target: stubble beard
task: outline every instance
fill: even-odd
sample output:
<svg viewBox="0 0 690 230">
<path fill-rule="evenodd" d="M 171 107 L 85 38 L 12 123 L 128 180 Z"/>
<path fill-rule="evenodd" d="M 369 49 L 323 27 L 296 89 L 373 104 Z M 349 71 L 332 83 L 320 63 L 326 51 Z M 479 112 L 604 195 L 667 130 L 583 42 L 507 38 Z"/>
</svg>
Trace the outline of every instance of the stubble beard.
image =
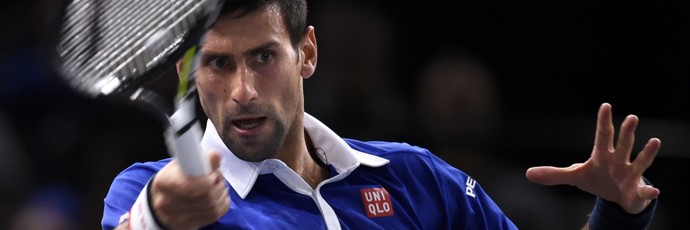
<svg viewBox="0 0 690 230">
<path fill-rule="evenodd" d="M 278 118 L 276 111 L 270 111 L 265 122 L 273 122 L 273 130 L 269 130 L 268 135 L 260 135 L 251 139 L 233 136 L 228 133 L 228 135 L 222 135 L 221 138 L 230 151 L 237 157 L 242 160 L 252 162 L 259 162 L 268 159 L 275 158 L 279 150 L 283 145 L 286 139 L 287 126 L 284 122 L 278 119 L 269 119 L 272 118 Z M 224 126 L 229 128 L 226 132 L 232 129 L 232 124 L 230 119 L 227 119 Z"/>
<path fill-rule="evenodd" d="M 224 138 L 224 142 L 231 152 L 237 157 L 242 160 L 252 162 L 259 162 L 268 159 L 275 158 L 279 149 L 283 144 L 285 139 L 285 129 L 282 125 L 278 125 L 273 135 L 264 140 L 244 140 L 236 141 L 232 138 Z"/>
</svg>

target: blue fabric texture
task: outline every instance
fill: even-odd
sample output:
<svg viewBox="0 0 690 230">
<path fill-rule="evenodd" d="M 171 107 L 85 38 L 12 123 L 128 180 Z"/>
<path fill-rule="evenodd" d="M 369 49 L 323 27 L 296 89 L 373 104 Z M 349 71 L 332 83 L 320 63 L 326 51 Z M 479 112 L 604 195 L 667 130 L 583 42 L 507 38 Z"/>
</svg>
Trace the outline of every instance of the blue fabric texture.
<svg viewBox="0 0 690 230">
<path fill-rule="evenodd" d="M 643 211 L 637 214 L 628 214 L 625 210 L 615 203 L 597 197 L 595 206 L 589 220 L 589 229 L 594 230 L 617 230 L 624 229 L 628 230 L 647 229 L 652 222 L 658 200 L 659 199 L 654 199 L 650 205 Z"/>
<path fill-rule="evenodd" d="M 479 184 L 463 172 L 451 166 L 425 149 L 402 143 L 380 142 L 365 142 L 349 139 L 345 139 L 349 146 L 356 150 L 390 160 L 389 164 L 379 167 L 360 166 L 344 179 L 322 186 L 319 191 L 336 213 L 342 229 L 517 229 L 485 192 Z M 291 229 L 305 227 L 312 229 L 324 229 L 325 225 L 320 211 L 312 197 L 295 192 L 286 186 L 273 174 L 264 174 L 259 176 L 251 191 L 244 200 L 226 183 L 231 195 L 231 209 L 216 222 L 202 229 Z M 102 222 L 103 229 L 111 229 L 117 226 L 120 217 L 127 212 L 149 179 L 167 163 L 169 159 L 156 162 L 137 163 L 126 169 L 115 178 L 105 199 L 105 207 Z M 385 198 L 390 206 L 367 205 L 365 201 L 371 197 L 364 194 L 371 189 L 384 189 L 389 194 Z M 331 166 L 330 170 L 331 176 L 338 174 Z M 391 214 L 377 216 L 382 213 Z"/>
</svg>

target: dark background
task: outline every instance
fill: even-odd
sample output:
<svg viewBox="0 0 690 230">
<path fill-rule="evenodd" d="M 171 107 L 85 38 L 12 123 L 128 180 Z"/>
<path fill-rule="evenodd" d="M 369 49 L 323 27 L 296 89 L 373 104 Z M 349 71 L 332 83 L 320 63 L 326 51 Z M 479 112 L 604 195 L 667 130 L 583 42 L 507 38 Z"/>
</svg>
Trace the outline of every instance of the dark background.
<svg viewBox="0 0 690 230">
<path fill-rule="evenodd" d="M 310 21 L 316 28 L 320 56 L 315 76 L 305 81 L 306 111 L 320 119 L 343 137 L 371 140 L 401 141 L 427 148 L 477 179 L 505 212 L 521 229 L 578 229 L 586 220 L 595 198 L 567 185 L 548 187 L 529 183 L 523 176 L 529 166 L 546 165 L 565 166 L 588 159 L 593 143 L 597 109 L 602 102 L 612 103 L 617 128 L 625 115 L 634 114 L 640 117 L 636 153 L 651 136 L 662 139 L 662 149 L 652 166 L 645 174 L 662 192 L 652 229 L 679 229 L 689 204 L 686 185 L 690 158 L 688 139 L 690 135 L 689 112 L 690 6 L 684 1 L 636 1 L 621 3 L 590 1 L 566 2 L 537 1 L 521 2 L 485 1 L 338 1 L 310 1 Z M 52 72 L 49 52 L 58 1 L 10 1 L 0 12 L 2 16 L 0 104 L 0 227 L 22 229 L 44 225 L 69 229 L 98 229 L 105 194 L 111 181 L 119 171 L 137 161 L 147 161 L 167 157 L 160 125 L 144 111 L 126 104 L 102 99 L 88 99 L 71 92 Z M 152 85 L 168 95 L 174 88 L 175 74 L 171 71 Z"/>
</svg>

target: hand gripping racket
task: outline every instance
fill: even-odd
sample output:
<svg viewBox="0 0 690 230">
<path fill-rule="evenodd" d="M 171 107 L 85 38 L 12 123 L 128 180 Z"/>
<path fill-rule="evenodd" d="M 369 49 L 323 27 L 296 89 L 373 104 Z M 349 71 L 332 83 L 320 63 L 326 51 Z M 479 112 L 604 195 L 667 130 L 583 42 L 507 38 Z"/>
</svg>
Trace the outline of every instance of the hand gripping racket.
<svg viewBox="0 0 690 230">
<path fill-rule="evenodd" d="M 201 130 L 195 114 L 196 93 L 193 71 L 198 44 L 203 40 L 203 36 L 215 21 L 222 7 L 223 0 L 71 0 L 64 10 L 56 52 L 56 66 L 61 76 L 73 89 L 90 97 L 107 97 L 127 101 L 142 107 L 162 122 L 165 128 L 165 139 L 170 155 L 176 158 L 186 174 L 192 176 L 207 175 L 210 171 L 210 162 L 201 155 L 200 140 Z M 159 76 L 181 58 L 184 60 L 179 82 L 178 95 L 173 109 L 160 95 L 144 86 Z"/>
</svg>

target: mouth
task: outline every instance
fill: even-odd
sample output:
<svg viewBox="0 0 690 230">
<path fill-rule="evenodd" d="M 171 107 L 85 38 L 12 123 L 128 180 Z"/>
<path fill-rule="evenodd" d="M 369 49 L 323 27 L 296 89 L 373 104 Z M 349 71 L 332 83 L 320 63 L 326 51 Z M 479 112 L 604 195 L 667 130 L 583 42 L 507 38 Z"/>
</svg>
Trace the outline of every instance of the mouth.
<svg viewBox="0 0 690 230">
<path fill-rule="evenodd" d="M 232 125 L 237 129 L 241 131 L 251 131 L 258 128 L 260 126 L 265 123 L 266 119 L 266 117 L 258 117 L 254 118 L 239 118 L 232 120 Z"/>
</svg>

